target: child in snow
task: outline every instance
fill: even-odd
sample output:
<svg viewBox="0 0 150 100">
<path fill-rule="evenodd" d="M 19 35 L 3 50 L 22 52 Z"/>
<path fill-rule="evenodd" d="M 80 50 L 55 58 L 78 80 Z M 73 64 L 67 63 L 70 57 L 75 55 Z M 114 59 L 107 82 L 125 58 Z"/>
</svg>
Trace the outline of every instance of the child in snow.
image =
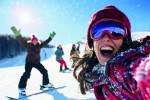
<svg viewBox="0 0 150 100">
<path fill-rule="evenodd" d="M 89 48 L 93 48 L 91 53 L 89 54 L 84 55 L 83 57 L 78 63 L 75 67 L 73 72 L 74 76 L 78 81 L 80 84 L 80 89 L 82 94 L 86 94 L 86 91 L 89 89 L 94 88 L 94 93 L 96 97 L 97 100 L 150 100 L 150 64 L 150 36 L 145 37 L 142 42 L 134 41 L 132 41 L 130 23 L 127 16 L 117 8 L 115 6 L 111 5 L 109 6 L 104 7 L 106 8 L 100 10 L 94 14 L 91 18 L 87 33 L 87 41 Z"/>
<path fill-rule="evenodd" d="M 77 62 L 80 57 L 79 52 L 79 46 L 81 45 L 78 45 L 77 49 L 75 43 L 74 45 L 73 43 L 72 48 L 70 52 L 70 60 L 74 61 L 73 62 L 71 67 L 74 68 L 75 63 Z"/>
<path fill-rule="evenodd" d="M 58 71 L 62 72 L 67 70 L 71 70 L 67 67 L 67 65 L 62 56 L 64 55 L 64 53 L 63 49 L 61 45 L 58 45 L 57 48 L 56 52 L 55 50 L 56 60 L 59 64 L 60 62 L 60 70 Z M 63 71 L 63 64 L 65 68 Z"/>
<path fill-rule="evenodd" d="M 27 51 L 27 55 L 25 63 L 25 71 L 21 77 L 21 78 L 19 82 L 18 89 L 19 87 L 19 93 L 22 95 L 26 95 L 25 90 L 27 85 L 27 81 L 30 77 L 31 72 L 32 68 L 36 68 L 43 76 L 43 83 L 42 83 L 44 87 L 53 87 L 53 86 L 49 81 L 48 73 L 47 71 L 41 63 L 40 60 L 40 52 L 41 48 L 45 46 L 52 40 L 56 33 L 55 32 L 51 33 L 50 34 L 48 38 L 48 39 L 41 43 L 40 44 L 37 38 L 37 36 L 36 38 L 34 34 L 30 41 L 28 41 L 28 42 L 23 39 L 20 33 L 20 30 L 18 30 L 13 26 L 12 25 L 11 29 L 15 35 L 20 44 L 25 47 Z"/>
</svg>

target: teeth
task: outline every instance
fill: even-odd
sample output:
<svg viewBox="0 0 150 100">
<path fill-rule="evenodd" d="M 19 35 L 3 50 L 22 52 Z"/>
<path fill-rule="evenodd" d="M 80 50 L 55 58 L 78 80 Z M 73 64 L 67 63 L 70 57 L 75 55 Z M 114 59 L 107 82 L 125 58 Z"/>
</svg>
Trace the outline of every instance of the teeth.
<svg viewBox="0 0 150 100">
<path fill-rule="evenodd" d="M 113 50 L 113 48 L 109 47 L 102 47 L 101 50 Z"/>
</svg>

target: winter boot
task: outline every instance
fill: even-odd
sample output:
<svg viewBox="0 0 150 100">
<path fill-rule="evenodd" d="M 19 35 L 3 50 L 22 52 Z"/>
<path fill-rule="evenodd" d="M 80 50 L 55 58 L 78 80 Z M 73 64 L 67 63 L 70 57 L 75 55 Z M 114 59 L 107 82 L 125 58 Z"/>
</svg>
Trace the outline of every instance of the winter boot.
<svg viewBox="0 0 150 100">
<path fill-rule="evenodd" d="M 26 96 L 26 93 L 25 88 L 19 88 L 19 94 L 25 96 Z"/>
<path fill-rule="evenodd" d="M 40 90 L 42 90 L 46 88 L 54 88 L 54 85 L 52 83 L 48 83 L 50 84 L 40 86 Z"/>
<path fill-rule="evenodd" d="M 67 67 L 65 67 L 65 72 L 67 70 L 71 71 L 72 70 Z"/>
<path fill-rule="evenodd" d="M 59 72 L 63 72 L 63 70 L 61 66 L 60 65 L 60 69 Z"/>
</svg>

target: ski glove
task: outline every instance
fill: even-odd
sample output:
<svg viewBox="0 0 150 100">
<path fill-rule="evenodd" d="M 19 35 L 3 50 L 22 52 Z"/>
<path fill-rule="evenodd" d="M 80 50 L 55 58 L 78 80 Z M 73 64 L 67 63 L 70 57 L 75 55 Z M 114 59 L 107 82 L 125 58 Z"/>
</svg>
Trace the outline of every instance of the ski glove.
<svg viewBox="0 0 150 100">
<path fill-rule="evenodd" d="M 15 26 L 12 26 L 11 29 L 17 38 L 17 36 L 20 36 L 20 30 L 21 32 L 20 28 L 18 31 Z"/>
<path fill-rule="evenodd" d="M 54 32 L 50 33 L 49 37 L 52 39 L 56 34 L 57 33 Z"/>
</svg>

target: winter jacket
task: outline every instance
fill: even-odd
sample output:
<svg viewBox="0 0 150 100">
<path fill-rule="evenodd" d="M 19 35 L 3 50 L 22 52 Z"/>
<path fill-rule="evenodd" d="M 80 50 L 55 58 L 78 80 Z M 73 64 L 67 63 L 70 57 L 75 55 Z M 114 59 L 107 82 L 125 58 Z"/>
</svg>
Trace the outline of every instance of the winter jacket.
<svg viewBox="0 0 150 100">
<path fill-rule="evenodd" d="M 64 51 L 61 49 L 57 48 L 57 50 L 55 52 L 56 57 L 56 61 L 59 60 L 63 60 L 63 57 L 62 56 L 64 55 Z"/>
<path fill-rule="evenodd" d="M 145 96 L 144 91 L 136 84 L 139 83 L 138 76 L 139 72 L 142 77 L 141 79 L 145 81 L 144 79 L 146 78 L 145 75 L 141 75 L 148 72 L 149 71 L 150 72 L 150 56 L 149 58 L 150 52 L 150 38 L 147 38 L 142 44 L 141 46 L 135 49 L 130 49 L 126 51 L 119 54 L 111 60 L 108 62 L 106 66 L 102 66 L 98 64 L 95 66 L 93 68 L 91 72 L 85 74 L 85 80 L 92 83 L 92 84 L 94 88 L 94 92 L 97 99 L 98 100 L 149 100 L 144 98 Z M 149 68 L 148 70 L 140 70 L 142 69 L 146 68 L 145 67 Z M 150 85 L 146 85 L 149 86 L 150 89 Z M 146 64 L 141 64 L 144 63 Z"/>
<path fill-rule="evenodd" d="M 41 48 L 47 45 L 51 40 L 51 38 L 49 38 L 43 42 L 41 43 L 39 43 L 35 45 L 31 42 L 28 42 L 24 40 L 21 36 L 18 36 L 16 37 L 19 42 L 22 46 L 26 48 L 27 51 L 26 62 L 35 63 L 35 64 L 40 63 L 40 52 Z"/>
<path fill-rule="evenodd" d="M 74 49 L 70 51 L 70 56 L 74 55 L 75 54 L 77 56 L 79 56 L 79 54 L 77 50 Z"/>
<path fill-rule="evenodd" d="M 80 57 L 78 51 L 76 49 L 72 49 L 70 52 L 70 55 L 71 59 L 75 61 Z"/>
</svg>

